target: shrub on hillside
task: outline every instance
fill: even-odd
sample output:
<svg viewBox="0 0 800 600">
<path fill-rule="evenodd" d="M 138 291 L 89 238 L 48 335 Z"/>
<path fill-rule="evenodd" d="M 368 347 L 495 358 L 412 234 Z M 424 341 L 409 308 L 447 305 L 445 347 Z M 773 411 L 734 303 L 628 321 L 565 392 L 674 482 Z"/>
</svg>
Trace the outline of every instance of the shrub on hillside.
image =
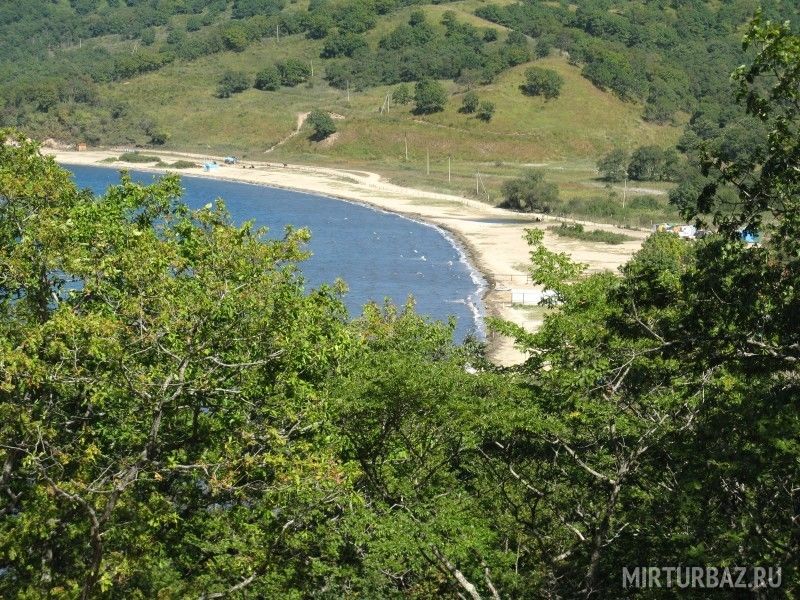
<svg viewBox="0 0 800 600">
<path fill-rule="evenodd" d="M 436 81 L 428 79 L 423 79 L 416 84 L 415 89 L 415 114 L 429 114 L 442 111 L 446 105 L 448 96 L 446 91 L 442 85 Z"/>
<path fill-rule="evenodd" d="M 360 49 L 367 47 L 367 43 L 362 35 L 348 32 L 331 36 L 326 39 L 321 55 L 322 58 L 352 57 L 354 53 Z"/>
<path fill-rule="evenodd" d="M 332 17 L 327 12 L 319 11 L 315 11 L 309 13 L 305 20 L 306 34 L 309 39 L 323 39 L 328 36 L 334 25 Z"/>
<path fill-rule="evenodd" d="M 474 113 L 478 109 L 479 103 L 479 99 L 477 94 L 473 91 L 467 91 L 463 97 L 460 112 L 468 114 Z"/>
<path fill-rule="evenodd" d="M 501 50 L 501 57 L 506 66 L 515 66 L 529 61 L 531 57 L 530 51 L 528 45 L 528 39 L 524 34 L 513 29 L 509 34 Z"/>
<path fill-rule="evenodd" d="M 203 25 L 202 18 L 198 15 L 193 15 L 187 18 L 186 27 L 187 31 L 192 32 L 197 31 L 201 29 Z"/>
<path fill-rule="evenodd" d="M 278 69 L 275 65 L 270 65 L 261 70 L 256 76 L 254 87 L 260 90 L 267 91 L 274 91 L 279 89 L 281 84 L 281 77 Z"/>
<path fill-rule="evenodd" d="M 290 58 L 284 62 L 278 63 L 277 68 L 279 72 L 282 86 L 293 87 L 306 81 L 311 76 L 310 66 L 304 61 L 298 59 Z"/>
<path fill-rule="evenodd" d="M 155 42 L 156 36 L 155 29 L 151 27 L 144 29 L 140 35 L 140 40 L 143 46 L 150 46 Z"/>
<path fill-rule="evenodd" d="M 313 129 L 311 139 L 317 141 L 321 141 L 336 132 L 336 125 L 329 113 L 326 112 L 319 109 L 313 109 L 309 115 L 308 120 L 309 123 Z"/>
<path fill-rule="evenodd" d="M 491 120 L 493 116 L 495 111 L 495 106 L 493 102 L 487 101 L 482 101 L 479 106 L 476 112 L 476 117 L 482 121 L 487 122 Z"/>
<path fill-rule="evenodd" d="M 602 50 L 592 53 L 586 57 L 587 62 L 582 70 L 582 75 L 591 81 L 598 87 L 605 90 L 613 90 L 622 100 L 630 100 L 641 98 L 646 91 L 648 86 L 646 76 L 640 67 L 632 64 L 628 56 L 619 52 Z"/>
<path fill-rule="evenodd" d="M 226 71 L 218 82 L 217 95 L 220 98 L 228 98 L 234 94 L 243 92 L 251 86 L 251 81 L 250 77 L 247 73 L 239 71 Z"/>
<path fill-rule="evenodd" d="M 547 100 L 557 98 L 560 94 L 564 81 L 563 76 L 552 70 L 539 67 L 530 67 L 525 72 L 525 82 L 521 87 L 524 94 L 532 96 L 542 96 Z"/>
<path fill-rule="evenodd" d="M 149 132 L 149 140 L 152 145 L 164 145 L 168 140 L 170 136 L 165 130 L 155 129 Z"/>
<path fill-rule="evenodd" d="M 284 4 L 283 0 L 234 0 L 231 15 L 235 19 L 244 19 L 258 15 L 270 15 L 277 14 L 283 8 Z"/>
<path fill-rule="evenodd" d="M 627 152 L 620 148 L 615 148 L 601 158 L 597 164 L 598 171 L 603 179 L 607 181 L 614 182 L 623 181 L 627 175 L 627 171 L 629 159 Z"/>
<path fill-rule="evenodd" d="M 225 48 L 236 52 L 241 52 L 246 48 L 249 42 L 247 32 L 244 27 L 238 24 L 233 23 L 224 27 L 221 32 L 221 36 L 222 42 Z"/>
<path fill-rule="evenodd" d="M 538 39 L 535 48 L 535 54 L 536 58 L 544 58 L 548 57 L 551 51 L 551 44 L 548 38 L 543 37 Z"/>
</svg>

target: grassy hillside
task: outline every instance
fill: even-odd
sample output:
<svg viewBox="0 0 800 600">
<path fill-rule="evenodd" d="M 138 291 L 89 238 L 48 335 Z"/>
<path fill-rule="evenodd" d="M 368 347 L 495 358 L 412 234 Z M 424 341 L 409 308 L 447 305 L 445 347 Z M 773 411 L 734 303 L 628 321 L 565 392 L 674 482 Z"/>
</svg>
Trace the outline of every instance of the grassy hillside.
<svg viewBox="0 0 800 600">
<path fill-rule="evenodd" d="M 447 156 L 475 162 L 490 161 L 535 162 L 594 157 L 616 145 L 633 146 L 648 143 L 673 144 L 680 132 L 678 127 L 650 124 L 641 120 L 642 105 L 623 101 L 610 93 L 601 91 L 580 75 L 579 69 L 557 56 L 535 62 L 559 72 L 566 80 L 560 97 L 551 101 L 524 96 L 519 89 L 527 63 L 504 72 L 495 82 L 474 88 L 480 97 L 496 103 L 496 114 L 489 124 L 458 112 L 465 87 L 452 82 L 445 82 L 452 96 L 444 112 L 427 115 L 412 115 L 412 105 L 390 107 L 388 115 L 378 111 L 391 85 L 351 93 L 348 104 L 346 92 L 329 87 L 322 77 L 322 61 L 318 59 L 318 45 L 296 36 L 277 42 L 269 38 L 240 53 L 228 52 L 190 62 L 177 62 L 155 72 L 103 87 L 101 94 L 109 99 L 124 100 L 168 130 L 170 147 L 198 150 L 213 148 L 254 157 L 294 131 L 297 114 L 318 106 L 347 117 L 336 124 L 340 132 L 332 143 L 314 143 L 301 134 L 280 148 L 281 156 L 311 154 L 347 160 L 394 161 L 404 157 L 404 140 L 408 138 L 411 154 L 418 155 L 427 147 L 435 157 Z M 215 97 L 216 82 L 226 69 L 242 70 L 254 75 L 261 67 L 290 56 L 317 62 L 314 76 L 308 84 L 267 92 L 252 89 L 225 99 Z"/>
<path fill-rule="evenodd" d="M 193 61 L 177 61 L 155 72 L 103 87 L 101 96 L 131 104 L 135 110 L 165 128 L 170 135 L 169 146 L 199 150 L 211 148 L 253 156 L 293 132 L 297 114 L 318 107 L 346 116 L 337 124 L 340 131 L 334 143 L 316 144 L 300 135 L 281 148 L 281 155 L 319 154 L 343 160 L 390 162 L 403 158 L 406 137 L 413 155 L 428 147 L 434 156 L 449 155 L 460 160 L 534 162 L 595 157 L 616 145 L 633 147 L 648 143 L 673 144 L 680 132 L 677 126 L 644 123 L 642 103 L 621 101 L 615 94 L 600 90 L 557 54 L 534 63 L 558 71 L 566 80 L 560 98 L 549 101 L 523 95 L 519 88 L 529 62 L 504 71 L 492 83 L 475 87 L 480 97 L 496 104 L 496 114 L 489 124 L 458 112 L 466 86 L 444 81 L 452 97 L 444 112 L 421 116 L 412 115 L 412 105 L 390 107 L 389 114 L 380 114 L 379 108 L 394 86 L 379 86 L 349 93 L 332 88 L 323 79 L 326 62 L 319 57 L 324 41 L 307 39 L 305 35 L 266 38 L 249 46 L 242 52 L 223 52 Z M 223 100 L 214 96 L 217 81 L 225 70 L 241 70 L 253 76 L 264 66 L 289 58 L 300 58 L 316 67 L 310 83 L 269 93 L 253 89 Z M 447 10 L 455 13 L 459 21 L 498 30 L 500 44 L 507 34 L 506 29 L 472 14 L 483 3 L 476 0 L 463 1 L 422 7 L 430 24 L 438 24 Z M 392 29 L 406 22 L 417 6 L 403 8 L 381 18 L 365 38 L 374 46 Z"/>
<path fill-rule="evenodd" d="M 339 97 L 337 104 L 350 119 L 341 124 L 341 133 L 335 143 L 320 150 L 300 137 L 285 148 L 299 151 L 318 152 L 349 158 L 398 159 L 404 155 L 404 136 L 408 137 L 413 152 L 418 153 L 428 147 L 435 156 L 450 155 L 455 158 L 476 161 L 538 162 L 597 156 L 615 145 L 634 146 L 646 143 L 672 144 L 677 139 L 679 128 L 645 123 L 641 118 L 641 106 L 621 101 L 614 95 L 601 91 L 579 75 L 579 69 L 567 64 L 563 58 L 550 58 L 536 62 L 560 72 L 566 81 L 560 98 L 551 101 L 523 96 L 519 89 L 527 64 L 519 65 L 502 74 L 495 83 L 474 88 L 480 98 L 492 101 L 496 107 L 495 117 L 488 123 L 458 112 L 465 88 L 452 83 L 448 87 L 452 97 L 444 112 L 421 116 L 413 115 L 410 106 L 392 108 L 387 116 L 376 112 L 389 88 L 380 88 L 353 96 L 349 108 Z M 305 102 L 313 102 L 310 91 L 305 90 Z"/>
</svg>

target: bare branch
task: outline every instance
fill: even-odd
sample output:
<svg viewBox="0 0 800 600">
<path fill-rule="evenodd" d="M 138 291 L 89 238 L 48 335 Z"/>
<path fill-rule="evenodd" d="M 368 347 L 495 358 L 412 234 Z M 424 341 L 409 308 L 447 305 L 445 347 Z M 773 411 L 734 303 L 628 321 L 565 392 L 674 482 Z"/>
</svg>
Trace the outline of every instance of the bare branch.
<svg viewBox="0 0 800 600">
<path fill-rule="evenodd" d="M 475 585 L 470 582 L 456 566 L 439 551 L 437 547 L 431 546 L 432 551 L 441 564 L 442 564 L 469 596 L 474 600 L 481 600 L 481 597 Z"/>
</svg>

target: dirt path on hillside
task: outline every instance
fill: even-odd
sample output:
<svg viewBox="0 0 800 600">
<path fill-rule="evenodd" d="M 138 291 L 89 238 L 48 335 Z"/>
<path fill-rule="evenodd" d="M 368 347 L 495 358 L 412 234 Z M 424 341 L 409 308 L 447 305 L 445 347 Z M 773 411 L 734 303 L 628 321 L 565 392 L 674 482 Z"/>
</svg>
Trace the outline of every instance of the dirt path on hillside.
<svg viewBox="0 0 800 600">
<path fill-rule="evenodd" d="M 288 135 L 272 146 L 264 151 L 265 154 L 270 153 L 278 147 L 282 145 L 292 138 L 298 135 L 310 113 L 308 112 L 302 112 L 297 114 L 296 129 Z"/>
</svg>

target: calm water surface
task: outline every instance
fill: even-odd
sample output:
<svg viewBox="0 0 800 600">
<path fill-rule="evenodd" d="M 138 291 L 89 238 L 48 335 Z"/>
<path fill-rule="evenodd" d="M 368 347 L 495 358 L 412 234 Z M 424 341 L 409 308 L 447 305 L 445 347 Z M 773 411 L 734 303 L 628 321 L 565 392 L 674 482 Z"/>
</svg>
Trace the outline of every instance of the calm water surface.
<svg viewBox="0 0 800 600">
<path fill-rule="evenodd" d="M 438 229 L 400 216 L 348 202 L 315 195 L 248 184 L 193 177 L 183 177 L 184 201 L 193 208 L 199 208 L 222 197 L 236 224 L 251 220 L 258 226 L 267 226 L 271 237 L 280 237 L 286 225 L 309 228 L 313 235 L 308 247 L 313 256 L 300 266 L 308 284 L 313 287 L 341 277 L 349 287 L 345 302 L 351 315 L 358 316 L 364 304 L 371 300 L 382 302 L 385 297 L 402 305 L 410 293 L 414 296 L 418 312 L 443 320 L 451 315 L 457 318 L 456 338 L 460 340 L 469 333 L 483 334 L 482 323 L 483 307 L 479 295 L 485 282 L 468 263 L 462 252 L 445 233 Z M 119 180 L 118 171 L 109 168 L 69 166 L 78 185 L 99 194 Z M 130 171 L 134 180 L 147 184 L 158 176 L 150 173 Z"/>
</svg>

